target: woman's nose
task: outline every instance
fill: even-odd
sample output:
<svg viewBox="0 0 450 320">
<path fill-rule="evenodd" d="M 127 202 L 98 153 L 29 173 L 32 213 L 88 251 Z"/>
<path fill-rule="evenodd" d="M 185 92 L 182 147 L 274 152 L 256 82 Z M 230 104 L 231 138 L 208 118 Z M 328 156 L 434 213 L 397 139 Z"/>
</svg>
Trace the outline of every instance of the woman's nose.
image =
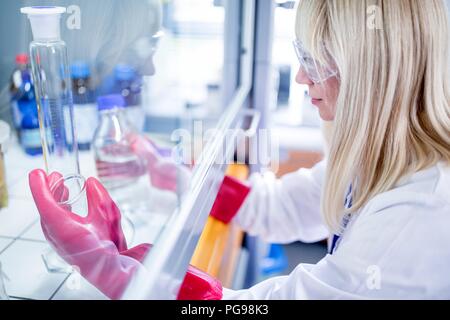
<svg viewBox="0 0 450 320">
<path fill-rule="evenodd" d="M 298 84 L 307 85 L 313 85 L 314 83 L 308 77 L 306 73 L 302 67 L 299 67 L 297 74 L 295 79 Z"/>
</svg>

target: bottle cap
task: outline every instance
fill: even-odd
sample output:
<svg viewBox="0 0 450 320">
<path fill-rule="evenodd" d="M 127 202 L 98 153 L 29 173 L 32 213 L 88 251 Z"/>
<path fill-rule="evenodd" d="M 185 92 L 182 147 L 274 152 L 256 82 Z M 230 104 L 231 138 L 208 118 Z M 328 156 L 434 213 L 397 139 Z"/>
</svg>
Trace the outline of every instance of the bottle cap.
<svg viewBox="0 0 450 320">
<path fill-rule="evenodd" d="M 66 12 L 66 8 L 62 7 L 50 6 L 35 6 L 33 7 L 27 7 L 21 8 L 21 13 L 27 14 L 30 21 L 34 40 L 60 40 L 60 15 Z"/>
<path fill-rule="evenodd" d="M 90 69 L 88 64 L 84 62 L 79 61 L 72 64 L 70 68 L 71 72 L 71 77 L 74 78 L 82 79 L 83 78 L 88 78 L 90 75 Z"/>
<path fill-rule="evenodd" d="M 122 95 L 114 94 L 115 95 L 110 95 L 102 96 L 97 99 L 98 105 L 98 109 L 99 111 L 108 110 L 115 108 L 121 108 L 125 107 L 125 100 L 123 96 Z"/>
<path fill-rule="evenodd" d="M 15 60 L 16 64 L 21 65 L 25 65 L 29 63 L 29 58 L 27 54 L 18 54 L 17 56 L 16 54 Z"/>
</svg>

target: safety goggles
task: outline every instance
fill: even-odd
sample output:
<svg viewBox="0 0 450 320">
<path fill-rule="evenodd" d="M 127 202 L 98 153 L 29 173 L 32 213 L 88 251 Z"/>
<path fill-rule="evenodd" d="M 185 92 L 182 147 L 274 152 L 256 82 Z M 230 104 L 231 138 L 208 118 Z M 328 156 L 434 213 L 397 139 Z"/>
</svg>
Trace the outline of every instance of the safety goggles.
<svg viewBox="0 0 450 320">
<path fill-rule="evenodd" d="M 330 78 L 338 75 L 338 70 L 330 66 L 321 64 L 314 59 L 304 47 L 300 40 L 294 40 L 293 43 L 295 51 L 299 60 L 300 64 L 304 71 L 307 75 L 309 79 L 315 83 L 320 83 L 325 81 Z"/>
</svg>

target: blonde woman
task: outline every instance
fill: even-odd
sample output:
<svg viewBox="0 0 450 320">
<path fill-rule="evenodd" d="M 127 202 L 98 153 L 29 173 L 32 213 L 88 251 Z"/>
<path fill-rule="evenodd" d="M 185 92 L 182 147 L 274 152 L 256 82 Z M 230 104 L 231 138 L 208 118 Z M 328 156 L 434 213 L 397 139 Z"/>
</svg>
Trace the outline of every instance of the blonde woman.
<svg viewBox="0 0 450 320">
<path fill-rule="evenodd" d="M 246 290 L 238 291 L 223 289 L 224 299 L 336 299 L 359 298 L 450 298 L 450 157 L 449 25 L 444 0 L 301 0 L 298 8 L 296 49 L 300 63 L 296 82 L 307 85 L 323 120 L 333 122 L 328 159 L 309 170 L 301 170 L 276 181 L 273 176 L 252 175 L 252 191 L 237 216 L 237 222 L 252 235 L 258 235 L 270 242 L 286 243 L 298 240 L 309 242 L 325 239 L 331 234 L 330 253 L 315 265 L 300 264 L 289 276 L 270 279 Z M 90 205 L 91 224 L 63 210 L 56 204 L 49 187 L 52 178 L 37 170 L 30 174 L 30 184 L 46 237 L 67 261 L 80 267 L 82 275 L 111 298 L 120 297 L 133 272 L 144 267 L 138 263 L 148 248 L 142 245 L 128 250 L 117 225 L 120 215 L 102 186 L 95 179 L 88 180 L 87 192 Z M 212 281 L 210 287 L 204 284 L 199 290 L 198 272 L 185 279 L 195 279 L 179 291 L 189 298 L 216 298 L 222 295 L 221 286 Z M 194 296 L 186 288 L 202 294 Z M 375 13 L 375 22 L 369 14 Z M 102 212 L 110 208 L 113 212 Z"/>
</svg>

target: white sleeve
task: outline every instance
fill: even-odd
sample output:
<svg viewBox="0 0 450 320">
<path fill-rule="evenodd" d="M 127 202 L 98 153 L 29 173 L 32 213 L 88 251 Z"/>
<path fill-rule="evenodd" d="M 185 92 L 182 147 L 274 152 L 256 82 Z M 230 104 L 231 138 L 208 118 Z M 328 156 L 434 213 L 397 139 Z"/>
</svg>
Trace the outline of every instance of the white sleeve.
<svg viewBox="0 0 450 320">
<path fill-rule="evenodd" d="M 247 290 L 235 291 L 224 289 L 224 299 L 408 299 L 450 299 L 450 280 L 448 276 L 448 270 L 450 266 L 450 235 L 448 231 L 450 207 L 442 201 L 425 199 L 419 194 L 404 195 L 396 194 L 393 201 L 380 197 L 370 211 L 366 210 L 351 221 L 334 255 L 328 255 L 315 265 L 301 264 L 288 276 L 273 278 L 263 282 Z"/>
<path fill-rule="evenodd" d="M 289 276 L 275 277 L 260 283 L 249 289 L 236 291 L 224 288 L 223 291 L 223 300 L 321 300 L 344 299 L 362 299 L 363 297 L 341 289 L 328 283 L 313 273 L 315 269 L 321 268 L 317 265 L 300 264 Z M 325 265 L 327 264 L 326 259 L 320 262 Z M 333 275 L 340 276 L 337 272 Z"/>
<path fill-rule="evenodd" d="M 251 187 L 251 192 L 238 213 L 236 219 L 237 223 L 250 235 L 261 236 L 266 242 L 281 243 L 290 243 L 295 241 L 316 242 L 329 237 L 329 232 L 322 221 L 320 211 L 320 200 L 326 164 L 323 160 L 311 169 L 301 169 L 296 172 L 287 175 L 277 180 L 273 173 L 259 174 L 254 174 L 250 177 Z"/>
</svg>

